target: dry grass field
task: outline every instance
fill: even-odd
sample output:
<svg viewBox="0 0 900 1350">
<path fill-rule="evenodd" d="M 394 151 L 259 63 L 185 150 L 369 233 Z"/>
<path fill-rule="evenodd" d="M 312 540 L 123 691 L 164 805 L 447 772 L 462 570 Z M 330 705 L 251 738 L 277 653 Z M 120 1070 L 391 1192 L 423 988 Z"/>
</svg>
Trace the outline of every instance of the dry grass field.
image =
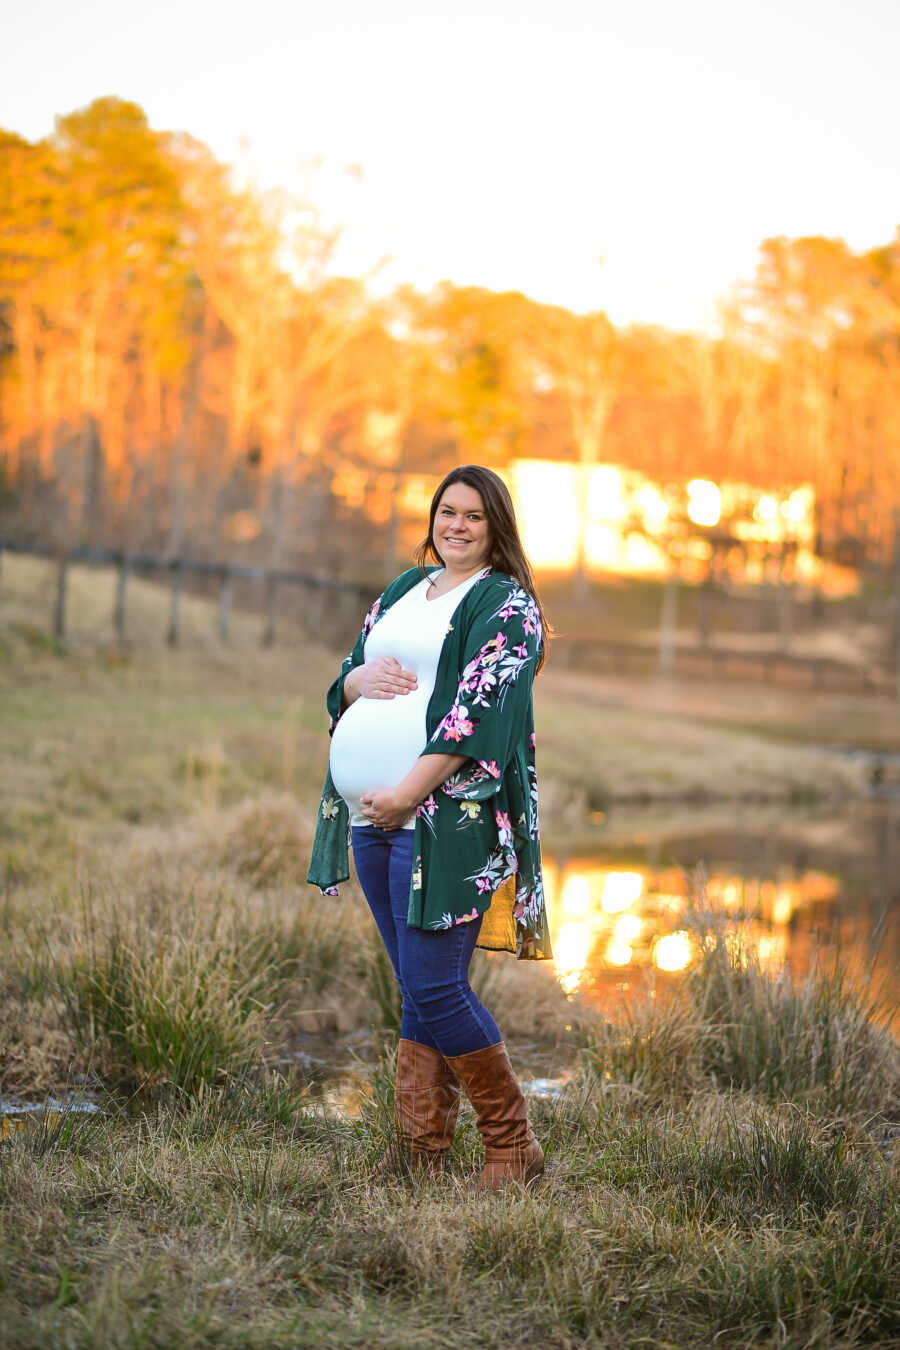
<svg viewBox="0 0 900 1350">
<path fill-rule="evenodd" d="M 714 914 L 695 912 L 706 956 L 677 993 L 660 988 L 605 1016 L 563 995 L 550 968 L 479 956 L 476 974 L 520 1064 L 554 1064 L 569 1075 L 560 1093 L 532 1101 L 549 1166 L 543 1186 L 485 1198 L 472 1188 L 479 1147 L 471 1115 L 464 1113 L 447 1179 L 371 1175 L 389 1132 L 397 1003 L 357 889 L 327 902 L 302 883 L 327 739 L 321 703 L 335 656 L 284 624 L 284 644 L 261 650 L 258 620 L 236 614 L 231 645 L 219 644 L 209 602 L 184 597 L 182 647 L 164 647 L 166 596 L 133 579 L 127 648 L 119 651 L 111 636 L 112 578 L 73 571 L 66 648 L 47 640 L 53 575 L 34 560 L 4 558 L 0 594 L 0 1099 L 58 1100 L 23 1122 L 6 1116 L 0 1141 L 0 1343 L 18 1347 L 446 1347 L 840 1347 L 900 1345 L 900 1051 L 868 996 L 824 969 L 799 988 L 765 973 Z M 633 695 L 550 670 L 539 682 L 538 731 L 547 821 L 575 832 L 584 813 L 619 801 L 848 800 L 864 789 L 858 768 L 827 749 L 797 743 L 786 716 L 758 731 L 754 716 L 689 716 L 673 702 L 639 708 Z M 358 1045 L 353 1109 L 339 1111 L 327 1089 L 331 1066 L 350 1062 Z M 73 1090 L 101 1107 L 85 1114 L 70 1104 Z M 828 743 L 845 713 L 835 704 Z"/>
</svg>

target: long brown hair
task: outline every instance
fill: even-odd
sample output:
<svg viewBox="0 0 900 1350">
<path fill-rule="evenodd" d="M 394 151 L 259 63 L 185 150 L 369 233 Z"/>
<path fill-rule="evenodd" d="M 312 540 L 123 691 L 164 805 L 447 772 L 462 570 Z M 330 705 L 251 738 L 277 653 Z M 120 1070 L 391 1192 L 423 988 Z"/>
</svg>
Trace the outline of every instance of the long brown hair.
<svg viewBox="0 0 900 1350">
<path fill-rule="evenodd" d="M 464 465 L 451 470 L 436 488 L 430 507 L 428 532 L 415 551 L 415 560 L 423 573 L 430 558 L 444 566 L 444 561 L 434 543 L 433 532 L 436 515 L 441 499 L 448 488 L 457 483 L 462 483 L 478 492 L 482 500 L 489 529 L 490 544 L 489 561 L 493 569 L 507 573 L 533 598 L 541 620 L 543 643 L 537 666 L 538 671 L 543 666 L 550 640 L 550 627 L 546 619 L 518 530 L 513 503 L 506 485 L 496 473 L 480 465 Z"/>
</svg>

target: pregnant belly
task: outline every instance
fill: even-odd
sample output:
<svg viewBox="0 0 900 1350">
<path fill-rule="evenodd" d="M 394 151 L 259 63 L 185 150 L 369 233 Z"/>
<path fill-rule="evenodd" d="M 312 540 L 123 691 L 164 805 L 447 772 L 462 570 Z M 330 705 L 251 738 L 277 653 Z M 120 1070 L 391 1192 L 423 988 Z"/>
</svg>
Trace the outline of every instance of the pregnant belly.
<svg viewBox="0 0 900 1350">
<path fill-rule="evenodd" d="M 340 719 L 331 740 L 330 771 L 335 788 L 348 805 L 352 816 L 361 814 L 360 799 L 363 793 L 381 787 L 394 787 L 404 779 L 424 749 L 426 738 L 425 712 L 427 701 L 421 690 L 389 700 L 357 699 Z"/>
</svg>

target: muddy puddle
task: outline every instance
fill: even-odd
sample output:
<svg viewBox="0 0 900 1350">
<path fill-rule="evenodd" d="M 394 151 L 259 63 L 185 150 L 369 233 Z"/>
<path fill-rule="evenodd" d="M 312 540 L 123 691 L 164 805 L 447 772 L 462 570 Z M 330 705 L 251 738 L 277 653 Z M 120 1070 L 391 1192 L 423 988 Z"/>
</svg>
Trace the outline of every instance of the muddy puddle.
<svg viewBox="0 0 900 1350">
<path fill-rule="evenodd" d="M 51 1096 L 42 1100 L 30 1100 L 14 1096 L 0 1097 L 0 1140 L 9 1140 L 20 1134 L 36 1130 L 47 1130 L 58 1131 L 65 1128 L 68 1123 L 98 1114 L 101 1108 L 98 1102 L 82 1095 L 60 1096 Z"/>
<path fill-rule="evenodd" d="M 350 1118 L 358 1115 L 365 1099 L 371 1096 L 378 1069 L 378 1062 L 386 1044 L 384 1030 L 357 1029 L 346 1034 L 331 1032 L 303 1034 L 289 1055 L 280 1060 L 277 1067 L 283 1073 L 298 1076 L 307 1083 L 310 1105 L 320 1107 L 327 1113 Z M 523 1088 L 528 1095 L 547 1100 L 561 1097 L 572 1077 L 573 1069 L 561 1063 L 558 1047 L 555 1043 L 510 1037 L 509 1044 Z"/>
</svg>

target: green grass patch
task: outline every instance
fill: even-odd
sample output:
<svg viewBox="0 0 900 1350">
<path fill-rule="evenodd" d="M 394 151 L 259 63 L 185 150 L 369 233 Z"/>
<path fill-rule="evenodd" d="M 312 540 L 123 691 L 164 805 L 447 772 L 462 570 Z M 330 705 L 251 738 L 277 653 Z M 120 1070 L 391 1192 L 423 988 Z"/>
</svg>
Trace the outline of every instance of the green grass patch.
<svg viewBox="0 0 900 1350">
<path fill-rule="evenodd" d="M 108 1117 L 77 1153 L 33 1153 L 22 1139 L 5 1148 L 1 1188 L 5 1219 L 0 1235 L 0 1313 L 16 1345 L 117 1346 L 438 1345 L 452 1331 L 453 1345 L 648 1346 L 758 1345 L 885 1346 L 900 1333 L 897 1264 L 900 1204 L 896 1178 L 862 1141 L 842 1157 L 818 1123 L 765 1122 L 751 1103 L 737 1099 L 708 1118 L 702 1138 L 696 1120 L 654 1109 L 639 1119 L 621 1106 L 576 1117 L 565 1100 L 539 1115 L 540 1130 L 553 1147 L 547 1181 L 539 1191 L 485 1196 L 472 1189 L 465 1155 L 444 1182 L 399 1176 L 371 1180 L 372 1141 L 295 1095 L 289 1116 L 270 1112 L 271 1092 L 284 1103 L 283 1083 L 250 1091 L 223 1088 L 136 1118 Z M 589 1177 L 578 1162 L 593 1159 Z"/>
</svg>

